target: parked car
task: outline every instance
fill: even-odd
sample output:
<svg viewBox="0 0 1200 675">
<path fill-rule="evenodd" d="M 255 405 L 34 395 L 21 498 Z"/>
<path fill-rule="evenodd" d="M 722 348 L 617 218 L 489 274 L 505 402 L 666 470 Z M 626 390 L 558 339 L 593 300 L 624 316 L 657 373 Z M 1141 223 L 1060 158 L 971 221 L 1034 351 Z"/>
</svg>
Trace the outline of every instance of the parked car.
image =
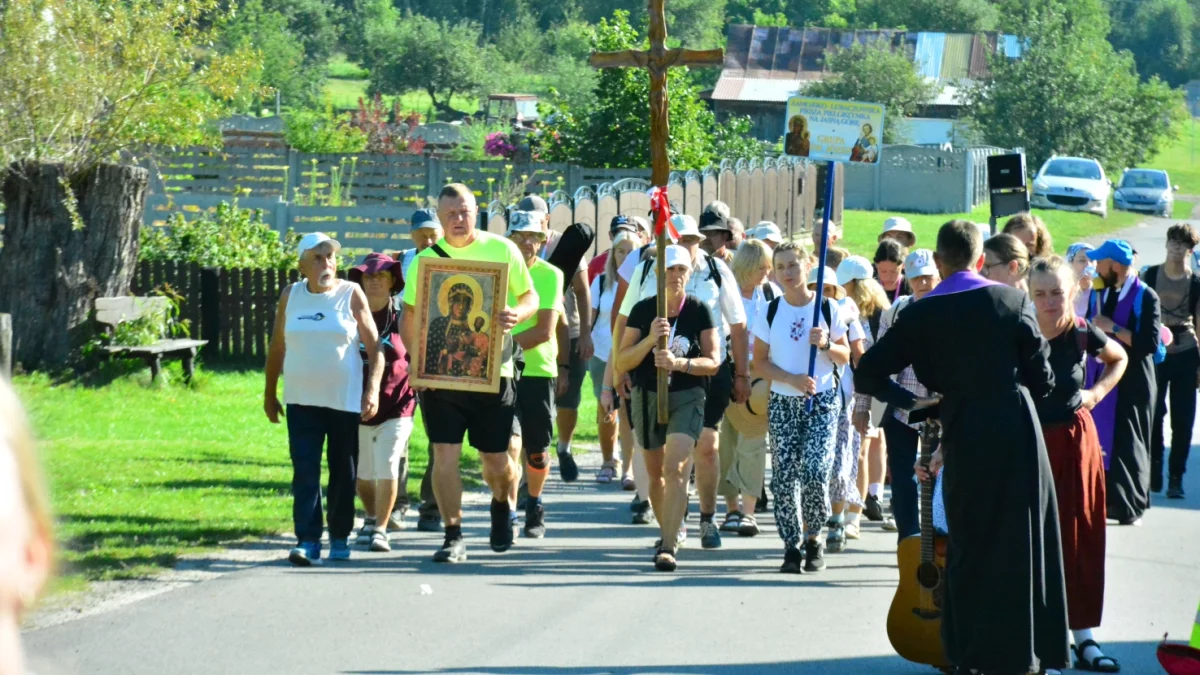
<svg viewBox="0 0 1200 675">
<path fill-rule="evenodd" d="M 1152 213 L 1164 218 L 1171 216 L 1175 192 L 1178 188 L 1170 183 L 1167 171 L 1152 169 L 1129 169 L 1124 172 L 1120 183 L 1114 193 L 1114 205 L 1116 209 Z"/>
<path fill-rule="evenodd" d="M 1070 157 L 1051 157 L 1034 176 L 1031 206 L 1035 208 L 1088 212 L 1106 217 L 1112 185 L 1099 162 L 1093 159 Z"/>
</svg>

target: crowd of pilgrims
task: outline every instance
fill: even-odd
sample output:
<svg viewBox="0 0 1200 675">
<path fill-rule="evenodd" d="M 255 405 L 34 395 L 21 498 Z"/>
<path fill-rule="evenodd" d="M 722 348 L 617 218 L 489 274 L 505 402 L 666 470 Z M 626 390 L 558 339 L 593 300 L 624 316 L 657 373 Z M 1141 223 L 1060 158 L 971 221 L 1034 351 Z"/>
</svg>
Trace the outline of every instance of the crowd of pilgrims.
<svg viewBox="0 0 1200 675">
<path fill-rule="evenodd" d="M 516 346 L 512 441 L 503 445 L 522 475 L 505 501 L 492 481 L 492 550 L 507 551 L 515 528 L 536 539 L 547 535 L 547 507 L 542 497 L 552 444 L 563 481 L 580 478 L 571 448 L 586 372 L 590 377 L 602 463 L 593 480 L 632 492 L 631 522 L 659 526 L 652 566 L 674 572 L 688 534 L 690 497 L 699 501 L 699 548 L 721 548 L 721 535 L 755 537 L 768 510 L 783 545 L 780 573 L 820 573 L 827 559 L 860 538 L 864 517 L 903 538 L 920 534 L 919 482 L 935 481 L 934 522 L 942 535 L 998 537 L 1005 532 L 1005 502 L 1021 484 L 980 485 L 969 507 L 991 519 L 991 531 L 969 535 L 952 531 L 943 505 L 938 453 L 929 468 L 919 463 L 922 422 L 914 412 L 854 390 L 859 361 L 925 297 L 937 294 L 941 276 L 933 249 L 920 248 L 911 224 L 901 217 L 886 220 L 871 260 L 840 248 L 837 224 L 812 231 L 812 248 L 785 239 L 777 225 L 765 221 L 748 230 L 720 201 L 708 205 L 699 219 L 675 214 L 676 241 L 665 249 L 667 317 L 658 317 L 655 245 L 645 218 L 618 216 L 609 223 L 610 248 L 566 275 L 545 262 L 562 237 L 549 229 L 545 201 L 529 196 L 508 213 L 506 237 L 515 244 L 539 298 L 538 312 L 512 330 Z M 1053 598 L 1024 618 L 1032 659 L 1047 666 L 1064 661 L 1040 636 L 1055 635 L 1057 614 L 1070 625 L 1077 666 L 1110 673 L 1120 669 L 1091 636 L 1102 620 L 1106 521 L 1136 526 L 1164 484 L 1164 417 L 1169 393 L 1172 432 L 1166 496 L 1183 497 L 1182 478 L 1191 441 L 1200 358 L 1195 329 L 1200 280 L 1188 267 L 1199 237 L 1188 224 L 1169 229 L 1166 264 L 1137 271 L 1136 253 L 1125 241 L 1071 245 L 1060 258 L 1041 219 L 1021 213 L 994 235 L 976 224 L 985 243 L 981 277 L 1023 291 L 1029 335 L 1054 374 L 1044 391 L 1030 391 L 1052 479 L 1042 498 L 1058 521 L 1031 535 L 1028 525 L 1012 531 L 1014 549 L 1033 548 L 1028 574 L 1065 587 L 1065 605 L 1056 615 Z M 351 540 L 373 551 L 390 551 L 389 534 L 406 526 L 407 445 L 418 403 L 432 443 L 446 434 L 430 425 L 429 394 L 409 388 L 399 310 L 411 305 L 403 281 L 415 271 L 414 256 L 444 239 L 438 205 L 413 218 L 414 249 L 391 256 L 373 254 L 349 276 L 364 290 L 384 358 L 377 406 L 359 426 L 356 491 L 368 516 L 356 537 L 331 537 L 331 558 L 348 557 Z M 434 558 L 438 563 L 464 560 L 460 520 L 443 519 L 431 451 L 416 522 L 417 530 L 446 533 L 447 542 Z M 1002 559 L 988 566 L 990 594 L 1029 594 L 1032 583 Z M 320 544 L 301 535 L 302 521 L 312 528 L 311 500 L 299 505 L 293 564 L 313 564 L 320 558 Z M 939 392 L 927 390 L 914 363 L 891 379 L 924 405 L 936 405 Z M 975 333 L 947 337 L 985 359 L 995 335 Z M 334 509 L 353 511 L 353 495 L 336 495 L 330 455 L 330 533 L 334 528 Z M 669 370 L 667 423 L 658 421 L 657 372 Z M 816 253 L 823 236 L 829 244 L 820 293 Z M 362 383 L 377 376 L 364 339 Z M 318 236 L 308 247 L 322 246 L 336 254 L 336 242 Z M 997 420 L 980 419 L 980 443 Z M 993 461 L 1019 463 L 1000 447 Z M 488 454 L 471 428 L 470 445 Z"/>
</svg>

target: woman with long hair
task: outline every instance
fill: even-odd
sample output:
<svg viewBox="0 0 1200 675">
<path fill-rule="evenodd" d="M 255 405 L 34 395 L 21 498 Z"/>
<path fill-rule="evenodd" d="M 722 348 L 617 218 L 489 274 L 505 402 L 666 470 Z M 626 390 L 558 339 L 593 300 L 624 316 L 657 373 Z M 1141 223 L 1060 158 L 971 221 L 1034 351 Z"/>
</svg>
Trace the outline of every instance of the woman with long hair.
<svg viewBox="0 0 1200 675">
<path fill-rule="evenodd" d="M 1035 400 L 1055 484 L 1067 594 L 1068 622 L 1073 633 L 1076 668 L 1101 672 L 1119 672 L 1117 659 L 1104 655 L 1091 632 L 1100 625 L 1103 607 L 1106 534 L 1106 485 L 1099 438 L 1090 409 L 1114 388 L 1124 372 L 1129 358 L 1119 343 L 1073 312 L 1073 297 L 1077 291 L 1076 275 L 1067 259 L 1054 256 L 1035 261 L 1030 274 L 1031 293 L 1037 312 L 1039 327 L 1050 346 L 1049 362 L 1055 376 L 1055 387 L 1048 396 Z M 1085 357 L 1091 355 L 1104 362 L 1104 369 L 1091 388 L 1085 388 Z"/>
<path fill-rule="evenodd" d="M 51 575 L 53 556 L 53 523 L 45 484 L 36 454 L 34 437 L 21 403 L 4 378 L 0 377 L 0 673 L 22 674 L 26 673 L 20 641 L 20 620 L 23 614 L 31 609 Z"/>
<path fill-rule="evenodd" d="M 1052 238 L 1047 227 L 1041 218 L 1028 212 L 1024 212 L 1013 216 L 1005 223 L 1002 233 L 1013 235 L 1025 245 L 1030 258 L 1048 257 L 1054 255 L 1053 243 Z"/>
<path fill-rule="evenodd" d="M 1010 234 L 1000 234 L 986 240 L 983 246 L 985 254 L 985 264 L 981 271 L 982 276 L 1002 284 L 1023 290 L 1028 290 L 1026 280 L 1030 264 L 1030 253 L 1018 238 Z"/>
<path fill-rule="evenodd" d="M 632 472 L 633 444 L 632 432 L 627 425 L 618 424 L 619 411 L 614 403 L 615 390 L 611 383 L 605 383 L 605 375 L 612 348 L 611 316 L 619 279 L 617 271 L 637 245 L 636 234 L 621 230 L 614 239 L 603 272 L 592 280 L 590 296 L 593 304 L 591 336 L 595 351 L 588 365 L 594 393 L 597 400 L 597 424 L 603 464 L 597 476 L 597 483 L 609 483 L 615 478 L 617 465 L 614 455 L 615 446 L 619 439 L 621 451 L 620 465 L 623 489 L 632 491 L 635 487 Z"/>
<path fill-rule="evenodd" d="M 881 500 L 886 469 L 886 442 L 881 426 L 886 405 L 860 393 L 854 393 L 851 422 L 861 438 L 857 486 L 864 505 L 851 505 L 845 524 L 846 539 L 859 539 L 860 517 L 864 510 L 871 521 L 884 521 L 884 514 Z M 855 355 L 852 350 L 852 363 L 856 364 L 862 354 L 869 350 L 877 338 L 882 315 L 891 305 L 883 288 L 870 274 L 870 267 L 865 258 L 851 257 L 838 268 L 839 279 L 849 298 L 859 309 L 860 321 L 865 333 L 861 353 Z"/>
<path fill-rule="evenodd" d="M 720 474 L 719 492 L 725 500 L 727 508 L 726 518 L 720 527 L 722 531 L 735 532 L 742 536 L 755 536 L 759 531 L 755 514 L 756 506 L 764 486 L 767 435 L 766 428 L 739 429 L 734 417 L 727 415 L 721 423 L 719 444 Z M 763 241 L 746 240 L 734 256 L 732 270 L 738 285 L 743 306 L 746 312 L 748 325 L 752 325 L 758 312 L 763 311 L 769 302 L 783 293 L 767 279 L 771 266 L 771 251 Z M 749 337 L 750 348 L 753 349 L 754 339 L 752 333 Z"/>
</svg>

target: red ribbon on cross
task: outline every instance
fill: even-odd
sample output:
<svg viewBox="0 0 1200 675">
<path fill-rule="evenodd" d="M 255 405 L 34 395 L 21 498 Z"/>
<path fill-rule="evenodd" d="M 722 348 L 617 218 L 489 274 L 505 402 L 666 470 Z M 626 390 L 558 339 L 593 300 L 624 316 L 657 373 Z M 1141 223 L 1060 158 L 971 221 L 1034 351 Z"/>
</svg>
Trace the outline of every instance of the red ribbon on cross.
<svg viewBox="0 0 1200 675">
<path fill-rule="evenodd" d="M 674 241 L 678 241 L 679 234 L 671 220 L 672 215 L 670 209 L 667 187 L 655 187 L 650 192 L 650 206 L 654 221 L 654 231 L 656 236 L 665 232 Z"/>
</svg>

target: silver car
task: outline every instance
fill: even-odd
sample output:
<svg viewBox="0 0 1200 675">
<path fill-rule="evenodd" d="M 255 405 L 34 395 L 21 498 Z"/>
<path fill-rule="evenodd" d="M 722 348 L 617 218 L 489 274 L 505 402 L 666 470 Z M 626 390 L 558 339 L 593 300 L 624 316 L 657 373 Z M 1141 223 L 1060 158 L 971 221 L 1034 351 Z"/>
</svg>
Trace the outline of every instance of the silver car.
<svg viewBox="0 0 1200 675">
<path fill-rule="evenodd" d="M 1114 194 L 1114 204 L 1116 208 L 1122 210 L 1152 213 L 1162 217 L 1171 217 L 1175 192 L 1178 188 L 1170 183 L 1169 177 L 1166 171 L 1153 169 L 1128 169 L 1123 175 L 1121 181 Z"/>
<path fill-rule="evenodd" d="M 1088 212 L 1104 217 L 1107 215 L 1108 203 L 1112 186 L 1099 162 L 1091 158 L 1068 157 L 1051 157 L 1041 168 L 1033 180 L 1033 192 L 1030 203 L 1033 208 Z"/>
</svg>

